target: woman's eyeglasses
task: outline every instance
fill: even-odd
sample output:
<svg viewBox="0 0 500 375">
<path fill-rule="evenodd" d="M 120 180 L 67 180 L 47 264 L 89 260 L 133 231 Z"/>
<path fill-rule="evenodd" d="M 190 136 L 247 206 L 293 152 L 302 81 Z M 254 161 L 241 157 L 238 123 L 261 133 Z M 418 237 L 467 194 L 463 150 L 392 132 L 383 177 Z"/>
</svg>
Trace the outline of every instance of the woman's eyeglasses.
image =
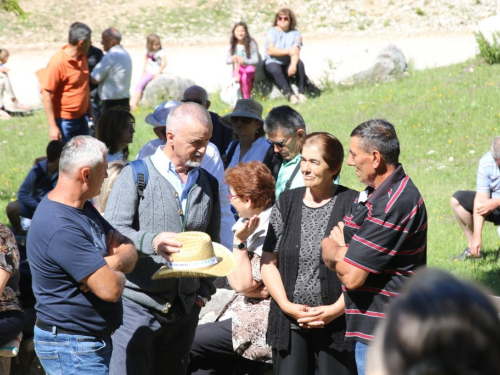
<svg viewBox="0 0 500 375">
<path fill-rule="evenodd" d="M 281 21 L 289 21 L 289 17 L 287 16 L 278 16 L 278 20 Z"/>
<path fill-rule="evenodd" d="M 239 197 L 239 195 L 233 195 L 229 194 L 228 196 L 227 194 L 228 201 L 231 202 L 232 202 L 233 199 L 237 197 Z"/>
<path fill-rule="evenodd" d="M 245 125 L 246 125 L 250 124 L 253 120 L 253 118 L 248 117 L 232 116 L 234 117 L 230 117 L 229 119 L 232 124 L 236 124 L 236 123 L 240 122 Z"/>
</svg>

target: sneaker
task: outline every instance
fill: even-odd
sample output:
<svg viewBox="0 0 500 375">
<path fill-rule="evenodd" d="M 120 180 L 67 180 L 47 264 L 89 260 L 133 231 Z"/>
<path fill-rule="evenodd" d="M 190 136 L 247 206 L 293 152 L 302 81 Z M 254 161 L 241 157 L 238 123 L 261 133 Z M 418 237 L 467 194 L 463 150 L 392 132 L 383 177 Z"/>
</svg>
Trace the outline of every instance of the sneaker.
<svg viewBox="0 0 500 375">
<path fill-rule="evenodd" d="M 295 105 L 293 104 L 297 104 L 299 100 L 298 100 L 297 96 L 293 95 L 292 94 L 289 98 L 290 104 Z"/>
<path fill-rule="evenodd" d="M 307 97 L 303 94 L 299 94 L 298 97 L 299 104 L 300 103 L 305 103 L 307 101 Z"/>
<path fill-rule="evenodd" d="M 467 259 L 471 257 L 471 252 L 469 247 L 466 247 L 461 254 L 455 255 L 450 258 L 452 260 L 462 260 L 462 261 Z"/>
<path fill-rule="evenodd" d="M 11 119 L 11 118 L 10 114 L 5 111 L 0 109 L 0 119 L 2 119 L 6 120 Z"/>
</svg>

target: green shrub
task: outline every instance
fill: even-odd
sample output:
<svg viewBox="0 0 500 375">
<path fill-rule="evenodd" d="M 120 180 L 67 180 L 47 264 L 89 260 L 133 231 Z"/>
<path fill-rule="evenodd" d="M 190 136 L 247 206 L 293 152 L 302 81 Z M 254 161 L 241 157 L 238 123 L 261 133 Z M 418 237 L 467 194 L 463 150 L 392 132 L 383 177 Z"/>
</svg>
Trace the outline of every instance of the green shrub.
<svg viewBox="0 0 500 375">
<path fill-rule="evenodd" d="M 475 34 L 476 40 L 478 44 L 480 52 L 479 55 L 489 64 L 500 64 L 500 33 L 496 32 L 492 34 L 493 42 L 491 45 L 481 32 L 476 32 Z"/>
</svg>

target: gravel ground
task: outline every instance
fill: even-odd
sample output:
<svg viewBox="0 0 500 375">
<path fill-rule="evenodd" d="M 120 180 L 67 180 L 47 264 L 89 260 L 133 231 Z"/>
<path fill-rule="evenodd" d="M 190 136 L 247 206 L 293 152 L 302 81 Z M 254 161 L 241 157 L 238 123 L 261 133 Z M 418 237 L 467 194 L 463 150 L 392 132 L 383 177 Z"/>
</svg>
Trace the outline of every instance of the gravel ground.
<svg viewBox="0 0 500 375">
<path fill-rule="evenodd" d="M 465 61 L 477 54 L 473 32 L 480 20 L 500 12 L 500 1 L 488 0 L 362 0 L 342 1 L 324 0 L 290 1 L 299 18 L 299 28 L 304 36 L 304 47 L 301 54 L 308 76 L 317 81 L 326 74 L 338 82 L 361 70 L 368 55 L 379 50 L 388 43 L 394 43 L 402 49 L 407 59 L 415 69 L 431 68 Z M 44 8 L 33 14 L 30 27 L 18 28 L 14 38 L 15 26 L 18 20 L 11 21 L 3 30 L 0 39 L 0 46 L 9 49 L 11 56 L 8 65 L 11 69 L 10 74 L 16 93 L 21 101 L 34 105 L 40 104 L 37 83 L 34 72 L 46 65 L 49 59 L 64 42 L 71 16 L 62 17 L 48 27 L 37 26 L 33 23 L 44 15 L 44 9 L 49 9 L 55 16 L 64 11 L 70 2 L 66 0 L 46 0 Z M 163 38 L 163 46 L 167 50 L 168 72 L 190 78 L 214 93 L 229 75 L 230 69 L 224 62 L 227 46 L 227 29 L 213 25 L 209 36 L 196 31 L 179 36 Z M 163 7 L 170 15 L 181 2 L 152 0 L 131 1 L 109 0 L 101 5 L 100 0 L 80 0 L 74 2 L 75 13 L 84 6 L 104 7 L 102 12 L 92 12 L 93 16 L 86 14 L 79 19 L 89 24 L 95 30 L 100 30 L 111 24 L 120 26 L 122 21 L 116 15 L 125 12 L 153 17 L 148 12 Z M 233 0 L 231 17 L 225 22 L 230 24 L 239 19 L 251 18 L 250 28 L 262 51 L 265 32 L 269 26 L 269 9 L 277 9 L 282 5 L 279 1 L 262 3 L 262 8 L 268 13 L 259 18 L 259 10 L 246 10 L 254 1 Z M 124 36 L 122 43 L 132 56 L 134 67 L 132 88 L 138 80 L 142 67 L 144 35 L 148 30 L 134 31 L 131 25 L 123 24 L 122 31 Z M 210 14 L 218 7 L 225 5 L 226 0 L 189 0 L 181 3 L 197 10 L 204 9 Z M 25 0 L 20 2 L 28 12 L 36 9 L 34 0 Z M 94 44 L 99 45 L 100 37 L 99 32 L 94 32 Z M 29 41 L 24 44 L 12 43 L 12 39 Z M 5 20 L 6 15 L 0 15 L 0 27 Z"/>
</svg>

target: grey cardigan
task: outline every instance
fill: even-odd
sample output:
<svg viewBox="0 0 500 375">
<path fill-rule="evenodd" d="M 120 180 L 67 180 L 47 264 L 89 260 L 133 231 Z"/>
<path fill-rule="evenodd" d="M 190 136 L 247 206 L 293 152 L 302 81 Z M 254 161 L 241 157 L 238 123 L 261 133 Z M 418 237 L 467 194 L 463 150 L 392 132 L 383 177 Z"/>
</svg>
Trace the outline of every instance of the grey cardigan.
<svg viewBox="0 0 500 375">
<path fill-rule="evenodd" d="M 216 291 L 212 278 L 178 278 L 151 280 L 152 275 L 166 262 L 164 258 L 155 254 L 151 244 L 155 235 L 164 231 L 178 233 L 184 231 L 203 231 L 211 236 L 212 241 L 220 242 L 220 233 L 221 213 L 217 179 L 201 168 L 198 179 L 189 192 L 186 212 L 179 214 L 181 207 L 174 188 L 156 169 L 149 158 L 145 158 L 149 173 L 149 180 L 138 208 L 139 214 L 135 216 L 139 198 L 130 165 L 123 169 L 113 187 L 108 200 L 104 217 L 118 230 L 133 241 L 139 253 L 139 259 L 134 270 L 128 274 L 123 296 L 142 305 L 160 312 L 167 302 L 180 307 L 183 312 L 188 313 L 198 294 L 208 298 Z M 212 188 L 216 185 L 215 193 Z"/>
</svg>

